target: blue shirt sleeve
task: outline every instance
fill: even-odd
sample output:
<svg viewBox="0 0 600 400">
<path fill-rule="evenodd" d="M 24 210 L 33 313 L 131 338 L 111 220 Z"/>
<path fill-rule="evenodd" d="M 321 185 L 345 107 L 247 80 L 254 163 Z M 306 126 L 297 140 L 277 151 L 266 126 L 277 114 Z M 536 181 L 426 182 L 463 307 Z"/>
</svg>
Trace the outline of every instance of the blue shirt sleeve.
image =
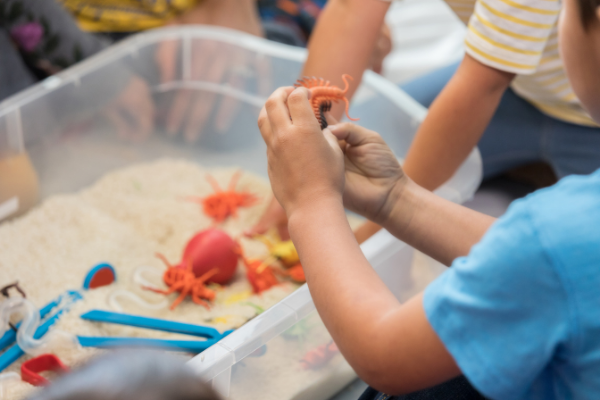
<svg viewBox="0 0 600 400">
<path fill-rule="evenodd" d="M 569 338 L 569 308 L 567 302 L 567 292 L 540 241 L 528 209 L 532 205 L 528 198 L 516 202 L 510 207 L 506 215 L 497 221 L 478 244 L 474 246 L 468 256 L 456 259 L 452 266 L 427 288 L 424 295 L 424 307 L 428 320 L 469 381 L 485 396 L 496 399 L 518 399 L 545 390 L 534 385 Z"/>
</svg>

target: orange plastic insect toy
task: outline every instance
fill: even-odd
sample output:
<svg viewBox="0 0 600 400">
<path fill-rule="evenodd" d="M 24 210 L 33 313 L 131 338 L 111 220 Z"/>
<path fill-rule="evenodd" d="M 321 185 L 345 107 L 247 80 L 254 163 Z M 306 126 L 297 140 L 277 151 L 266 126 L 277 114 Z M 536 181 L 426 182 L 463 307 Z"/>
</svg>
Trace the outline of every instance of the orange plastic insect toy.
<svg viewBox="0 0 600 400">
<path fill-rule="evenodd" d="M 180 293 L 179 297 L 174 301 L 170 307 L 172 311 L 189 295 L 195 303 L 203 306 L 209 309 L 209 304 L 204 300 L 212 301 L 215 297 L 215 292 L 205 286 L 205 282 L 218 272 L 218 268 L 214 268 L 197 278 L 192 271 L 192 265 L 190 261 L 185 269 L 177 266 L 172 266 L 162 254 L 155 254 L 166 264 L 167 269 L 163 275 L 163 281 L 170 288 L 167 290 L 163 290 L 147 286 L 142 286 L 143 289 L 166 295 L 176 292 Z"/>
<path fill-rule="evenodd" d="M 237 209 L 241 207 L 249 207 L 255 204 L 259 200 L 256 196 L 247 192 L 237 192 L 235 189 L 241 175 L 242 171 L 237 171 L 232 177 L 227 190 L 222 190 L 217 182 L 212 176 L 207 174 L 206 178 L 216 192 L 204 198 L 192 197 L 190 199 L 202 205 L 204 214 L 212 218 L 214 223 L 217 224 L 222 222 L 231 216 L 237 216 Z"/>
<path fill-rule="evenodd" d="M 285 270 L 275 269 L 274 271 L 278 274 L 285 277 L 289 278 L 297 283 L 305 283 L 306 281 L 305 274 L 302 265 L 299 263 Z"/>
<path fill-rule="evenodd" d="M 336 86 L 330 84 L 330 82 L 314 77 L 304 77 L 295 83 L 293 87 L 306 87 L 311 93 L 310 101 L 315 115 L 322 129 L 327 128 L 327 122 L 324 113 L 330 111 L 332 105 L 332 101 L 336 102 L 340 100 L 345 101 L 345 113 L 348 119 L 352 121 L 359 120 L 351 118 L 348 113 L 349 107 L 349 102 L 346 96 L 349 86 L 348 79 L 353 80 L 350 75 L 345 74 L 341 76 L 345 84 L 345 88 L 343 90 Z"/>
<path fill-rule="evenodd" d="M 262 292 L 269 289 L 274 286 L 280 284 L 274 272 L 274 268 L 266 264 L 261 259 L 247 259 L 243 256 L 242 259 L 243 263 L 246 268 L 246 276 L 253 289 L 254 293 L 260 294 Z"/>
<path fill-rule="evenodd" d="M 339 350 L 335 342 L 331 341 L 330 343 L 319 346 L 316 348 L 307 352 L 303 358 L 299 361 L 304 369 L 318 369 L 322 367 L 330 361 L 339 351 Z"/>
<path fill-rule="evenodd" d="M 302 283 L 306 282 L 304 272 L 296 248 L 291 240 L 286 241 L 282 241 L 277 238 L 273 240 L 264 235 L 254 235 L 254 237 L 265 244 L 269 250 L 270 255 L 264 263 L 268 264 L 277 259 L 287 270 L 283 270 L 275 269 L 274 271 L 281 276 L 287 277 L 298 283 Z"/>
</svg>

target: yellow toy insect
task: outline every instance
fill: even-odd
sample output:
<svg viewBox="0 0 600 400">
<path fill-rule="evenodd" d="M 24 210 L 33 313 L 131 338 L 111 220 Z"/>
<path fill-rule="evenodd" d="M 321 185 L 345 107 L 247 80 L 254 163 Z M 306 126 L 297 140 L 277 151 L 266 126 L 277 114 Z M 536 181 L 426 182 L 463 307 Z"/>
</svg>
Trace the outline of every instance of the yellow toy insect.
<svg viewBox="0 0 600 400">
<path fill-rule="evenodd" d="M 282 274 L 289 277 L 296 282 L 302 283 L 306 281 L 298 253 L 292 241 L 291 240 L 281 241 L 277 236 L 276 240 L 272 240 L 263 235 L 257 235 L 253 237 L 266 244 L 270 254 L 270 258 L 279 261 L 286 269 L 286 271 L 281 271 Z M 273 261 L 268 260 L 264 262 L 269 264 Z"/>
<path fill-rule="evenodd" d="M 279 261 L 287 267 L 291 267 L 299 263 L 300 261 L 298 253 L 292 241 L 290 240 L 284 241 L 280 241 L 278 237 L 276 241 L 274 241 L 263 235 L 256 235 L 255 238 L 264 243 L 267 247 L 271 256 Z"/>
</svg>

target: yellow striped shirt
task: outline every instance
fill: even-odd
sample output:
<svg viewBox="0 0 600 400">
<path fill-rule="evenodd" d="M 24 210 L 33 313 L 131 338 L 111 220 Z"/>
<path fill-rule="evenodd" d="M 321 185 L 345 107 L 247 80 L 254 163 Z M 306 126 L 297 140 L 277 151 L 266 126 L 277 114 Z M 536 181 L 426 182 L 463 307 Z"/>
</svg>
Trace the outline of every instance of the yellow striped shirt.
<svg viewBox="0 0 600 400">
<path fill-rule="evenodd" d="M 75 16 L 81 29 L 93 32 L 133 32 L 162 26 L 179 14 L 195 6 L 200 0 L 56 0 Z"/>
<path fill-rule="evenodd" d="M 569 83 L 558 50 L 558 32 L 557 25 L 561 7 L 561 0 L 446 0 L 447 4 L 468 27 L 465 43 L 466 51 L 469 55 L 484 64 L 500 70 L 517 74 L 511 86 L 515 92 L 545 113 L 555 118 L 580 125 L 597 126 L 581 105 Z"/>
</svg>

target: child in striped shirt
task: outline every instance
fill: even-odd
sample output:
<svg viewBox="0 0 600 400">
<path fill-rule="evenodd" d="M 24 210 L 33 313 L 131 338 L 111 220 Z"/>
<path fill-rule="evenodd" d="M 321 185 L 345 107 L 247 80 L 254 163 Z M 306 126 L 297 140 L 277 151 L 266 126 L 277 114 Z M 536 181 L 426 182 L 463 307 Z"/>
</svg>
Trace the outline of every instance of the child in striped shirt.
<svg viewBox="0 0 600 400">
<path fill-rule="evenodd" d="M 402 170 L 394 154 L 377 133 L 350 123 L 335 124 L 322 131 L 312 112 L 307 88 L 279 88 L 268 100 L 257 121 L 267 147 L 270 180 L 275 195 L 289 216 L 289 232 L 297 247 L 316 309 L 344 357 L 362 379 L 372 386 L 359 400 L 475 399 L 546 400 L 559 399 L 590 400 L 600 397 L 600 168 L 590 175 L 567 177 L 552 187 L 543 189 L 513 203 L 505 215 L 498 220 L 443 199 L 414 183 Z M 344 205 L 380 224 L 399 239 L 450 266 L 421 293 L 401 304 L 371 267 L 354 238 L 347 221 Z M 560 27 L 560 47 L 569 81 L 588 114 L 600 122 L 600 0 L 565 0 Z"/>
</svg>

